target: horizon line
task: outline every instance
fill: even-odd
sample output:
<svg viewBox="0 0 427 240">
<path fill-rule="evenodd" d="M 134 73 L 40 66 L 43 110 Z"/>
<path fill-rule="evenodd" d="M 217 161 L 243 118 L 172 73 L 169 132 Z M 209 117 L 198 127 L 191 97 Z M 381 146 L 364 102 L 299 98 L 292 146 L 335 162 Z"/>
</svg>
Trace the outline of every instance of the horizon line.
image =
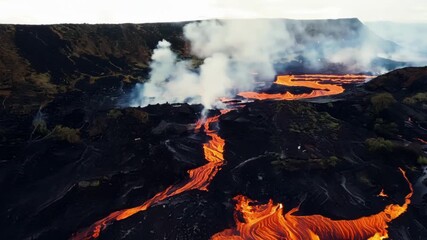
<svg viewBox="0 0 427 240">
<path fill-rule="evenodd" d="M 0 20 L 0 25 L 81 25 L 114 25 L 137 24 L 145 24 L 168 23 L 184 23 L 188 22 L 209 21 L 235 20 L 276 20 L 311 21 L 315 21 L 338 20 L 347 20 L 356 19 L 363 23 L 386 23 L 409 24 L 427 24 L 427 22 L 403 21 L 381 20 L 364 20 L 358 17 L 352 17 L 348 17 L 328 18 L 300 18 L 272 17 L 242 17 L 234 18 L 230 17 L 220 18 L 196 18 L 192 19 L 170 20 L 164 20 L 143 21 L 139 22 L 133 21 L 125 21 L 121 22 L 117 21 L 107 22 L 93 22 L 89 21 L 87 22 L 83 21 L 61 22 L 51 21 L 53 22 L 25 22 L 27 21 L 19 22 L 1 22 Z"/>
</svg>

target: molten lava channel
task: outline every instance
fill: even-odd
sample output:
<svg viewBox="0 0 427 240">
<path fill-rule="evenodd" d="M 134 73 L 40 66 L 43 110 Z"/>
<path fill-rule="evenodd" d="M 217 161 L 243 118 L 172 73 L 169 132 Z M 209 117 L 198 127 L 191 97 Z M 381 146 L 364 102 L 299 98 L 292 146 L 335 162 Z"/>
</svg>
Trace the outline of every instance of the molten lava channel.
<svg viewBox="0 0 427 240">
<path fill-rule="evenodd" d="M 413 188 L 404 171 L 400 169 L 402 174 L 409 186 L 410 191 L 406 196 L 403 205 L 391 204 L 386 206 L 383 211 L 373 215 L 352 220 L 334 220 L 320 215 L 300 216 L 293 215 L 300 209 L 294 208 L 284 214 L 282 204 L 274 204 L 271 200 L 266 204 L 259 204 L 244 196 L 238 196 L 233 199 L 237 202 L 235 209 L 235 217 L 236 227 L 232 229 L 228 229 L 216 234 L 212 238 L 213 240 L 232 239 L 272 240 L 281 239 L 297 240 L 340 239 L 363 239 L 376 240 L 388 238 L 388 223 L 397 218 L 406 211 L 411 201 L 410 199 L 413 193 Z"/>
<path fill-rule="evenodd" d="M 311 98 L 317 97 L 326 96 L 336 95 L 344 92 L 345 90 L 342 86 L 343 84 L 354 83 L 360 83 L 372 78 L 374 76 L 362 75 L 336 75 L 314 74 L 308 74 L 304 75 L 282 75 L 277 77 L 275 84 L 277 84 L 292 87 L 306 87 L 314 89 L 310 93 L 298 94 L 293 94 L 289 92 L 272 94 L 267 93 L 249 92 L 242 92 L 237 95 L 248 99 L 267 100 L 293 100 Z M 332 83 L 324 83 L 327 81 Z"/>
<path fill-rule="evenodd" d="M 153 197 L 142 204 L 142 205 L 127 209 L 117 211 L 112 213 L 106 217 L 97 221 L 86 229 L 72 236 L 72 239 L 78 240 L 89 239 L 94 239 L 99 237 L 102 230 L 115 221 L 119 221 L 127 218 L 139 212 L 147 210 L 151 206 L 161 201 L 184 192 L 197 189 L 198 190 L 207 191 L 207 188 L 223 164 L 224 158 L 223 153 L 225 144 L 225 140 L 220 137 L 216 132 L 210 128 L 210 124 L 217 122 L 220 116 L 228 112 L 228 110 L 222 110 L 221 114 L 207 119 L 203 122 L 198 122 L 196 129 L 201 127 L 203 124 L 205 133 L 212 139 L 203 145 L 205 159 L 209 162 L 208 163 L 200 167 L 188 171 L 189 178 L 185 182 L 178 185 L 172 185 L 163 191 L 158 193 Z"/>
<path fill-rule="evenodd" d="M 272 200 L 265 204 L 260 204 L 244 196 L 238 195 L 234 199 L 237 203 L 235 209 L 235 228 L 225 230 L 212 236 L 212 240 L 231 239 L 260 239 L 264 240 L 287 239 L 293 240 L 308 239 L 312 240 L 319 239 L 365 239 L 376 240 L 388 238 L 388 223 L 397 218 L 406 211 L 411 201 L 410 199 L 413 193 L 413 188 L 404 171 L 399 169 L 409 186 L 410 191 L 406 196 L 403 205 L 391 204 L 386 206 L 383 211 L 373 215 L 352 220 L 335 220 L 319 215 L 301 216 L 293 215 L 300 209 L 294 208 L 284 214 L 284 208 L 282 204 L 274 204 Z M 212 139 L 203 145 L 205 159 L 208 163 L 198 168 L 187 171 L 189 175 L 187 180 L 180 184 L 171 186 L 156 195 L 139 206 L 132 208 L 117 211 L 98 221 L 86 229 L 72 236 L 72 239 L 91 239 L 98 238 L 102 230 L 115 221 L 120 221 L 147 209 L 151 206 L 165 199 L 187 191 L 196 189 L 206 191 L 212 180 L 224 163 L 224 153 L 225 140 L 220 137 L 215 130 L 211 129 L 211 124 L 217 122 L 220 116 L 231 110 L 222 110 L 220 115 L 201 120 L 196 123 L 196 131 L 200 130 L 203 126 L 205 133 Z M 238 95 L 250 99 L 260 99 L 293 100 L 338 94 L 344 92 L 343 83 L 363 82 L 373 76 L 355 75 L 289 75 L 277 77 L 276 84 L 291 86 L 309 87 L 314 89 L 310 94 L 293 94 L 289 93 L 279 94 L 272 94 L 249 92 L 243 92 Z M 388 197 L 382 189 L 378 197 Z M 332 83 L 323 83 L 327 81 Z"/>
</svg>

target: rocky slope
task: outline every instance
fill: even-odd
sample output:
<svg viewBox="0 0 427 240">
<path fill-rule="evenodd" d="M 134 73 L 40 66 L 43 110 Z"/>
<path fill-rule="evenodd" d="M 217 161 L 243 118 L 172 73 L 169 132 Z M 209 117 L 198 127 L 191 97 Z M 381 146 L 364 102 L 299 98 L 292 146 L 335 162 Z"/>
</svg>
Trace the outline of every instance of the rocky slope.
<svg viewBox="0 0 427 240">
<path fill-rule="evenodd" d="M 127 90 L 128 85 L 146 79 L 149 70 L 148 67 L 152 51 L 160 40 L 165 39 L 172 43 L 172 48 L 182 58 L 191 58 L 188 42 L 183 37 L 182 28 L 186 23 L 141 24 L 104 25 L 70 24 L 36 26 L 16 25 L 0 25 L 0 40 L 3 44 L 0 48 L 0 95 L 8 106 L 19 112 L 28 112 L 33 111 L 52 99 L 57 93 L 63 93 L 73 90 L 90 91 L 99 88 L 93 85 L 98 83 L 111 89 Z M 341 19 L 337 20 L 302 21 L 294 20 L 246 20 L 249 27 L 251 21 L 279 21 L 284 27 L 278 31 L 288 31 L 290 35 L 289 41 L 295 41 L 294 49 L 297 59 L 284 59 L 282 63 L 276 65 L 277 71 L 281 73 L 290 72 L 342 72 L 346 73 L 350 71 L 345 65 L 330 62 L 326 51 L 337 51 L 349 48 L 361 49 L 369 43 L 371 52 L 391 53 L 399 48 L 398 45 L 380 38 L 373 33 L 357 19 Z M 384 59 L 376 59 L 376 64 L 389 70 L 405 64 Z M 319 55 L 315 60 L 307 58 L 305 51 Z M 23 107 L 20 101 L 25 98 L 27 103 Z M 194 58 L 196 66 L 199 60 Z M 313 62 L 317 62 L 314 69 Z M 365 69 L 358 71 L 370 71 Z"/>
<path fill-rule="evenodd" d="M 150 24 L 140 25 L 128 24 L 126 25 L 50 25 L 42 26 L 4 25 L 0 26 L 0 37 L 2 44 L 0 51 L 0 75 L 2 79 L 0 88 L 2 97 L 8 97 L 7 103 L 17 111 L 26 112 L 39 106 L 52 99 L 56 94 L 67 92 L 71 90 L 81 90 L 86 92 L 91 86 L 101 82 L 109 88 L 120 88 L 124 85 L 141 80 L 147 73 L 151 50 L 156 46 L 158 41 L 166 38 L 174 43 L 175 50 L 185 52 L 185 47 L 182 38 L 182 24 Z M 27 98 L 27 103 L 23 109 L 19 102 L 22 98 Z"/>
<path fill-rule="evenodd" d="M 425 150 L 427 137 L 426 104 L 427 68 L 408 68 L 389 73 L 326 101 L 256 101 L 221 117 L 219 124 L 221 137 L 226 139 L 225 159 L 226 164 L 214 179 L 208 192 L 190 191 L 166 200 L 135 216 L 111 225 L 100 237 L 107 239 L 207 239 L 214 234 L 232 226 L 233 196 L 243 194 L 260 201 L 271 199 L 291 207 L 301 204 L 301 215 L 320 214 L 336 219 L 352 219 L 374 213 L 389 203 L 400 203 L 408 190 L 396 168 L 405 167 L 413 184 L 421 176 L 420 167 L 426 160 Z M 201 106 L 177 105 L 159 105 L 142 108 L 88 108 L 81 90 L 59 94 L 36 114 L 27 115 L 12 112 L 7 108 L 1 110 L 1 190 L 6 193 L 1 196 L 1 237 L 8 239 L 66 239 L 74 233 L 116 210 L 140 204 L 168 186 L 187 178 L 186 171 L 203 165 L 202 144 L 206 139 L 202 133 L 195 134 L 192 129 L 200 114 Z M 408 212 L 389 226 L 392 239 L 414 239 L 426 237 L 425 196 L 420 195 L 425 187 L 421 183 Z M 392 197 L 384 199 L 376 196 L 383 189 Z"/>
<path fill-rule="evenodd" d="M 0 239 L 67 239 L 75 233 L 114 211 L 139 205 L 160 191 L 187 178 L 187 170 L 204 165 L 203 144 L 209 139 L 202 133 L 194 133 L 194 124 L 200 117 L 202 107 L 198 105 L 155 105 L 142 108 L 116 107 L 119 100 L 139 77 L 146 75 L 150 51 L 166 35 L 183 58 L 189 56 L 179 25 L 159 24 L 155 25 L 113 25 L 2 26 L 0 56 L 2 106 L 0 110 L 0 190 Z M 210 185 L 208 192 L 193 190 L 159 202 L 146 211 L 112 225 L 101 234 L 100 239 L 207 239 L 216 233 L 233 226 L 233 198 L 240 193 L 263 202 L 269 199 L 285 204 L 286 210 L 301 204 L 301 215 L 321 214 L 334 219 L 352 219 L 375 213 L 389 203 L 401 203 L 408 190 L 397 168 L 403 166 L 416 189 L 409 211 L 390 225 L 390 236 L 394 239 L 427 239 L 426 188 L 420 167 L 427 164 L 426 146 L 427 136 L 427 67 L 400 69 L 381 76 L 364 85 L 352 86 L 343 94 L 328 98 L 299 101 L 255 101 L 238 110 L 227 113 L 219 119 L 219 135 L 226 140 L 224 155 L 226 163 Z M 382 188 L 391 197 L 383 198 L 377 196 Z"/>
</svg>

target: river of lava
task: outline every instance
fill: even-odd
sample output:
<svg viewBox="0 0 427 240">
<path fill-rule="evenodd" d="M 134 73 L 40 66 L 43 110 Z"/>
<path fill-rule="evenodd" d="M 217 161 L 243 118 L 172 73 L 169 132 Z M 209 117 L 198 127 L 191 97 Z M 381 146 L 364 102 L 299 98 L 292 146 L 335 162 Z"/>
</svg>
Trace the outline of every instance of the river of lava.
<svg viewBox="0 0 427 240">
<path fill-rule="evenodd" d="M 228 229 L 216 234 L 212 238 L 213 240 L 232 239 L 260 239 L 265 240 L 288 239 L 296 240 L 335 239 L 365 239 L 376 240 L 383 239 L 388 237 L 388 223 L 397 218 L 406 211 L 411 201 L 410 199 L 413 193 L 413 189 L 404 171 L 400 169 L 403 176 L 409 185 L 410 192 L 406 195 L 403 205 L 393 204 L 387 205 L 383 211 L 373 215 L 352 220 L 335 220 L 319 215 L 301 216 L 293 215 L 299 210 L 296 207 L 283 215 L 283 204 L 274 204 L 271 200 L 266 204 L 260 204 L 243 196 L 238 196 L 233 199 L 237 202 L 235 216 L 236 227 L 233 229 Z"/>
<path fill-rule="evenodd" d="M 311 98 L 317 97 L 334 95 L 342 93 L 346 90 L 342 87 L 342 84 L 355 83 L 360 83 L 365 81 L 368 79 L 373 78 L 373 76 L 361 75 L 336 75 L 314 74 L 308 74 L 306 75 L 285 75 L 277 76 L 275 84 L 283 85 L 293 87 L 306 87 L 314 89 L 311 93 L 297 94 L 293 94 L 289 92 L 283 93 L 278 93 L 274 94 L 253 92 L 242 92 L 237 95 L 249 99 L 253 99 L 264 100 L 268 99 L 277 100 L 291 100 Z M 327 81 L 332 83 L 323 83 Z"/>
<path fill-rule="evenodd" d="M 196 128 L 200 128 L 203 124 L 205 133 L 212 139 L 203 145 L 205 159 L 209 162 L 208 163 L 200 167 L 188 171 L 189 177 L 186 181 L 180 184 L 170 186 L 163 191 L 158 193 L 153 197 L 142 204 L 142 205 L 127 209 L 117 211 L 110 214 L 106 217 L 99 220 L 86 229 L 73 235 L 72 238 L 76 240 L 81 239 L 91 239 L 98 238 L 102 230 L 104 230 L 107 226 L 115 221 L 119 221 L 127 218 L 139 212 L 144 211 L 153 205 L 165 199 L 187 191 L 196 189 L 206 191 L 208 186 L 223 164 L 224 160 L 223 154 L 225 142 L 216 132 L 216 131 L 210 128 L 212 123 L 217 122 L 220 116 L 228 112 L 228 110 L 222 110 L 220 115 L 208 118 L 203 123 L 199 123 Z"/>
</svg>

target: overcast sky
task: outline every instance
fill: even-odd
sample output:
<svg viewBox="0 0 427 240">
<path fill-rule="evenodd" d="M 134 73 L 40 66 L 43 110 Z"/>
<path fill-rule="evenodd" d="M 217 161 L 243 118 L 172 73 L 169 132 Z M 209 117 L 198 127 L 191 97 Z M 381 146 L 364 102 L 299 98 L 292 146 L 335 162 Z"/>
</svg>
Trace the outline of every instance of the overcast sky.
<svg viewBox="0 0 427 240">
<path fill-rule="evenodd" d="M 105 0 L 0 0 L 0 23 L 19 23 L 38 24 L 61 23 L 120 23 L 129 22 L 133 23 L 175 21 L 214 18 L 275 18 L 312 19 L 357 17 L 364 21 L 422 22 L 427 24 L 427 0 L 294 0 L 170 0 L 115 0 L 111 1 Z"/>
</svg>

